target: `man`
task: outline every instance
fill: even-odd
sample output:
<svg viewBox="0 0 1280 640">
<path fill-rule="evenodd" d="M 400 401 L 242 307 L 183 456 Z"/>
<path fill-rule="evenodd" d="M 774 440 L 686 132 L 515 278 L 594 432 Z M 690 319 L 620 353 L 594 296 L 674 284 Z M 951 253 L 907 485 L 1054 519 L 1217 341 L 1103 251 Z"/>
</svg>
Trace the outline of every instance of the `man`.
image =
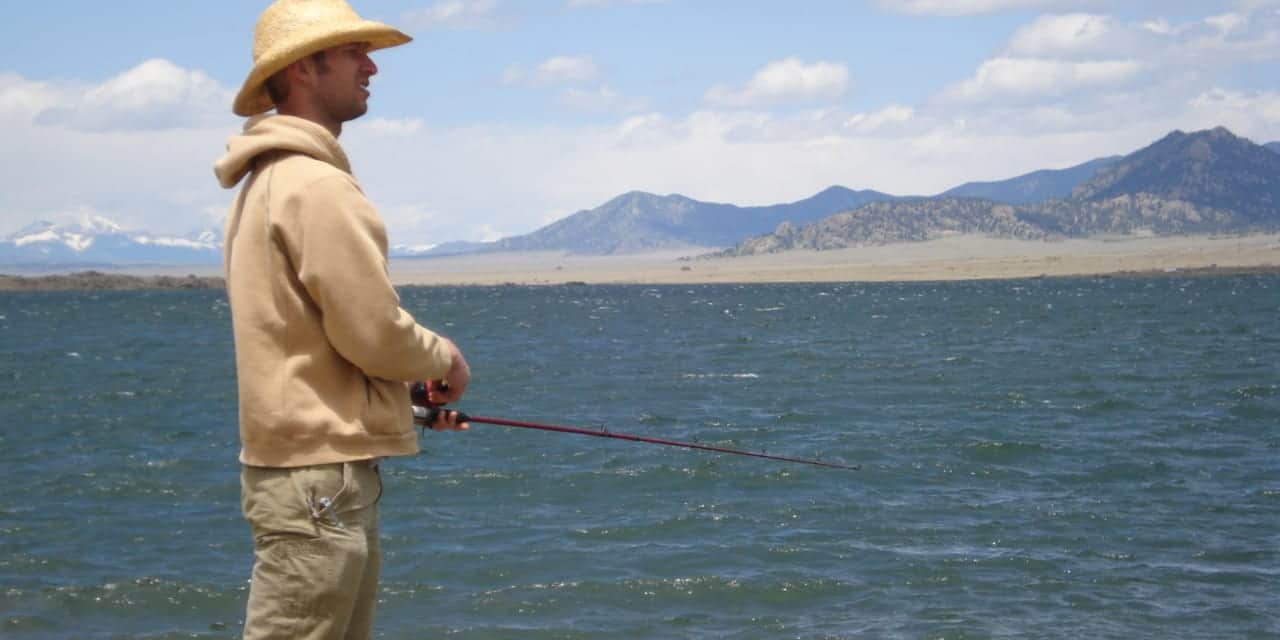
<svg viewBox="0 0 1280 640">
<path fill-rule="evenodd" d="M 242 472 L 242 508 L 255 536 L 255 558 L 245 624 L 245 638 L 369 638 L 380 566 L 376 508 L 383 488 L 376 464 L 381 458 L 416 454 L 418 450 L 406 381 L 431 380 L 430 399 L 441 404 L 458 400 L 471 380 L 467 363 L 454 343 L 421 326 L 402 308 L 387 274 L 387 239 L 382 221 L 353 178 L 348 160 L 337 139 L 344 123 L 366 113 L 370 79 L 378 71 L 368 52 L 407 43 L 410 37 L 386 25 L 361 19 L 343 0 L 277 0 L 264 11 L 255 28 L 252 68 L 233 105 L 236 114 L 249 117 L 242 134 L 231 138 L 214 171 L 225 188 L 244 182 L 228 216 L 224 258 L 236 351 Z M 433 428 L 463 430 L 455 412 L 445 412 Z"/>
</svg>

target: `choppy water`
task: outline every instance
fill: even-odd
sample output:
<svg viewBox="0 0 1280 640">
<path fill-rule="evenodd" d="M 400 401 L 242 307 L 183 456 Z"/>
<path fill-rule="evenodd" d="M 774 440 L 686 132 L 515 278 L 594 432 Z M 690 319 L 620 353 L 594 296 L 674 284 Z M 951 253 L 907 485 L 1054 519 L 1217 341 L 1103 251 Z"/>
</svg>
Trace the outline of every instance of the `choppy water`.
<svg viewBox="0 0 1280 640">
<path fill-rule="evenodd" d="M 1277 638 L 1280 627 L 1280 277 L 1112 279 L 861 285 L 493 287 L 404 290 L 404 304 L 425 322 L 454 337 L 469 354 L 476 378 L 465 408 L 473 412 L 860 464 L 862 471 L 846 472 L 629 443 L 478 425 L 468 434 L 430 435 L 424 456 L 389 462 L 383 515 L 385 563 L 378 632 L 384 638 Z M 235 403 L 228 309 L 221 292 L 0 293 L 0 638 L 231 638 L 239 632 L 252 542 L 239 514 Z"/>
</svg>

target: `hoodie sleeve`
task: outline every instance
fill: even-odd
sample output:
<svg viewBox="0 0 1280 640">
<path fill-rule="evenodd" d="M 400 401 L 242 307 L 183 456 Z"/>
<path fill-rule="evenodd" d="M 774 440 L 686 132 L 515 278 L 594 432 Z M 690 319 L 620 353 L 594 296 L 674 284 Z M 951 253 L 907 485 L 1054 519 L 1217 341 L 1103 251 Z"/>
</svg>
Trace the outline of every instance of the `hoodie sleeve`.
<svg viewBox="0 0 1280 640">
<path fill-rule="evenodd" d="M 292 197 L 301 200 L 290 207 L 299 213 L 294 261 L 299 279 L 319 308 L 324 330 L 335 350 L 371 377 L 401 381 L 443 378 L 453 359 L 444 339 L 418 324 L 401 306 L 388 274 L 386 231 L 380 217 L 352 179 L 345 175 L 323 178 L 312 183 Z"/>
</svg>

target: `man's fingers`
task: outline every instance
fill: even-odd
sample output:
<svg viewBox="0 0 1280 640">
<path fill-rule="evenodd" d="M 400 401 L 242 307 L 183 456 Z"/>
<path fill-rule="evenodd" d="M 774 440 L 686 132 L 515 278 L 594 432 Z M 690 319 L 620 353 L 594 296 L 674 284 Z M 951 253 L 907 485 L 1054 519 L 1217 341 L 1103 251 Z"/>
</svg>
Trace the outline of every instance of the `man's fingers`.
<svg viewBox="0 0 1280 640">
<path fill-rule="evenodd" d="M 457 422 L 460 412 L 448 410 L 442 410 L 435 421 L 432 425 L 432 430 L 447 430 L 464 431 L 469 429 L 469 423 L 465 422 Z"/>
</svg>

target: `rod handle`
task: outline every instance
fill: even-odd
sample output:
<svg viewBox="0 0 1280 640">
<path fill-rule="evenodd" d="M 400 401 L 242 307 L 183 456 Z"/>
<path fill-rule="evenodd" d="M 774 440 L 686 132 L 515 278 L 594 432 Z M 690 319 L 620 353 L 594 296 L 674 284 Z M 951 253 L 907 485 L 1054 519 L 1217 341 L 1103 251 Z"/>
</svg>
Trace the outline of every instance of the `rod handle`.
<svg viewBox="0 0 1280 640">
<path fill-rule="evenodd" d="M 415 404 L 411 406 L 414 424 L 430 430 L 443 411 L 451 411 L 438 406 L 431 407 Z M 470 416 L 463 412 L 459 411 L 454 411 L 457 415 L 456 422 L 470 422 Z"/>
</svg>

